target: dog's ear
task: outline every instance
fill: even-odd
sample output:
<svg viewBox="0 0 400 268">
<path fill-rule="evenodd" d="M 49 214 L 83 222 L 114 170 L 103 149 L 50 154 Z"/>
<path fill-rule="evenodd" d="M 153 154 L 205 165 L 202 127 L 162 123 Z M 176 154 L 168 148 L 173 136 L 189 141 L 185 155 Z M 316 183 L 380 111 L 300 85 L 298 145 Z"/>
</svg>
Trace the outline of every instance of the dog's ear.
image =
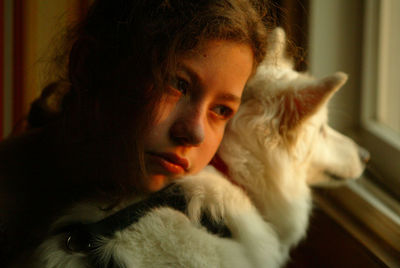
<svg viewBox="0 0 400 268">
<path fill-rule="evenodd" d="M 263 60 L 263 64 L 269 66 L 273 66 L 292 69 L 294 65 L 292 60 L 286 55 L 286 42 L 287 44 L 286 35 L 284 29 L 280 27 L 275 27 L 272 31 L 268 33 L 267 44 L 267 50 L 265 59 Z"/>
<path fill-rule="evenodd" d="M 283 102 L 283 115 L 280 127 L 280 132 L 284 133 L 297 127 L 308 118 L 316 113 L 321 107 L 327 103 L 332 96 L 347 80 L 347 75 L 341 72 L 338 72 L 330 76 L 306 84 L 300 89 L 282 92 L 284 101 Z"/>
</svg>

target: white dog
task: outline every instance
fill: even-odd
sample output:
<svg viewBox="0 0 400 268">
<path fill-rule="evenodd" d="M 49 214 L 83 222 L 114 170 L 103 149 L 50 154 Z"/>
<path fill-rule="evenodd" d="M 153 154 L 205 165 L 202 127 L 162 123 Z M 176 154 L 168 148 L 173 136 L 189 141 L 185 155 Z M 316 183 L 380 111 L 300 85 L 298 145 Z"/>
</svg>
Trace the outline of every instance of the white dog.
<svg viewBox="0 0 400 268">
<path fill-rule="evenodd" d="M 229 125 L 218 154 L 229 168 L 229 178 L 233 184 L 211 166 L 198 174 L 178 181 L 175 186 L 183 193 L 187 206 L 183 212 L 167 206 L 152 208 L 134 223 L 109 235 L 98 235 L 90 240 L 90 250 L 68 250 L 70 234 L 66 232 L 53 233 L 43 242 L 34 255 L 37 267 L 121 267 L 281 267 L 288 258 L 290 249 L 305 236 L 311 207 L 310 185 L 360 177 L 368 155 L 351 140 L 327 126 L 327 103 L 331 97 L 346 81 L 346 74 L 338 73 L 322 79 L 317 79 L 294 71 L 291 61 L 284 57 L 286 39 L 282 29 L 278 28 L 270 34 L 267 56 L 245 91 L 240 109 Z M 54 230 L 78 222 L 87 223 L 96 222 L 114 213 L 100 210 L 101 204 L 78 204 L 54 224 Z M 212 222 L 225 224 L 231 232 L 231 238 L 224 238 L 209 232 L 201 225 L 201 217 L 206 213 Z"/>
<path fill-rule="evenodd" d="M 279 239 L 286 254 L 291 247 L 297 244 L 305 234 L 311 207 L 310 185 L 335 185 L 342 181 L 358 178 L 362 173 L 369 156 L 368 152 L 356 144 L 350 139 L 329 127 L 327 121 L 327 104 L 332 95 L 347 81 L 347 75 L 339 72 L 322 79 L 316 79 L 307 75 L 294 71 L 292 61 L 285 57 L 285 32 L 278 27 L 271 35 L 266 59 L 258 69 L 254 78 L 249 81 L 240 109 L 231 122 L 218 153 L 229 168 L 231 178 L 245 189 L 254 204 L 267 222 L 272 224 L 279 235 Z"/>
</svg>

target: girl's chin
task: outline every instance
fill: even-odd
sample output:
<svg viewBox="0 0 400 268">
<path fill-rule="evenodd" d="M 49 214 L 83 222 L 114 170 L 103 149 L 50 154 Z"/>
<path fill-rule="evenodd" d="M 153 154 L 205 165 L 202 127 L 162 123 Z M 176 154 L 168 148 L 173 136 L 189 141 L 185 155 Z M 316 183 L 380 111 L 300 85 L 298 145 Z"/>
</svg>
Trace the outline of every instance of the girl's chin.
<svg viewBox="0 0 400 268">
<path fill-rule="evenodd" d="M 169 176 L 161 174 L 156 174 L 158 175 L 150 175 L 147 179 L 145 184 L 144 182 L 145 188 L 144 190 L 148 192 L 155 192 L 160 190 L 168 185 L 175 180 L 182 178 L 182 176 Z"/>
</svg>

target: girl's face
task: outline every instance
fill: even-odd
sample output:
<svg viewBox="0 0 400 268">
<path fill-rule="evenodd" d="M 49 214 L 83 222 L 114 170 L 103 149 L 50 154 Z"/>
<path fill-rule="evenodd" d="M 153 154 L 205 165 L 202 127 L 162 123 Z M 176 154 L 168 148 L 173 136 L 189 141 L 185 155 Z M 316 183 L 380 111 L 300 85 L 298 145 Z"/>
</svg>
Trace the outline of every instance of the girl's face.
<svg viewBox="0 0 400 268">
<path fill-rule="evenodd" d="M 157 109 L 157 116 L 144 142 L 145 148 L 145 163 L 148 175 L 143 182 L 145 189 L 151 191 L 157 191 L 173 180 L 188 174 L 192 174 L 198 172 L 208 164 L 216 152 L 223 137 L 225 128 L 228 121 L 238 110 L 243 89 L 252 71 L 253 65 L 253 54 L 251 48 L 247 45 L 229 41 L 213 40 L 207 42 L 202 46 L 194 51 L 178 56 L 178 67 L 175 77 L 172 77 L 168 87 Z"/>
</svg>

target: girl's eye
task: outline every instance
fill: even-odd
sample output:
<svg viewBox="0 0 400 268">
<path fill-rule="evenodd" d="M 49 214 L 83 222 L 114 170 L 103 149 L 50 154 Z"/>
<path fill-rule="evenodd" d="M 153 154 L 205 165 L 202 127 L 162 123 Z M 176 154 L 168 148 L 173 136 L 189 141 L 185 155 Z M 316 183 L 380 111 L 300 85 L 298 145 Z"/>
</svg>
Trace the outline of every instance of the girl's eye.
<svg viewBox="0 0 400 268">
<path fill-rule="evenodd" d="M 223 119 L 229 119 L 233 114 L 233 110 L 230 108 L 226 106 L 222 105 L 219 105 L 215 107 L 214 106 L 213 111 L 216 115 L 217 113 L 217 116 Z"/>
<path fill-rule="evenodd" d="M 173 84 L 173 87 L 179 91 L 184 95 L 186 94 L 189 89 L 189 82 L 183 79 L 178 77 L 179 78 L 176 78 Z"/>
</svg>

